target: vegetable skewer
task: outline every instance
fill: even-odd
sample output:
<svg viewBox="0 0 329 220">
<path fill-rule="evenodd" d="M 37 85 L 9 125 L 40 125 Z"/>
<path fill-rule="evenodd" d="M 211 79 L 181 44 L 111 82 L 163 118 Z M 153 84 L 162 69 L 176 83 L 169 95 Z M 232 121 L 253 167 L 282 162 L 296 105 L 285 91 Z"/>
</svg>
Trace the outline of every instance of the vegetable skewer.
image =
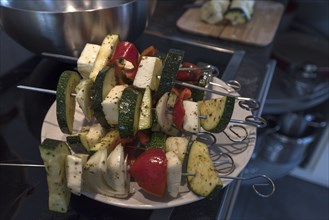
<svg viewBox="0 0 329 220">
<path fill-rule="evenodd" d="M 244 121 L 242 120 L 231 119 L 230 122 L 235 123 L 245 124 L 247 125 L 254 126 L 260 128 L 264 128 L 262 127 L 266 126 L 266 122 L 264 119 L 254 116 L 250 115 L 249 117 L 248 115 Z M 40 88 L 29 86 L 22 85 L 18 85 L 17 88 L 27 90 L 45 93 L 56 95 L 56 91 L 54 90 L 52 90 Z M 199 118 L 203 119 L 207 117 L 203 115 L 199 115 Z M 171 114 L 171 111 L 167 110 L 166 113 Z M 72 97 L 73 96 L 77 95 L 75 93 L 71 93 Z M 248 98 L 245 98 L 245 100 L 248 100 Z M 181 85 L 186 85 L 185 83 Z M 199 88 L 203 88 L 201 87 L 196 87 Z M 204 90 L 207 91 L 207 89 Z M 189 85 L 191 85 L 190 83 Z M 193 88 L 195 88 L 194 86 Z"/>
<path fill-rule="evenodd" d="M 262 197 L 270 197 L 275 191 L 275 185 L 274 183 L 268 176 L 264 175 L 259 175 L 248 177 L 236 177 L 219 175 L 220 178 L 225 179 L 229 179 L 246 181 L 256 179 L 262 179 L 266 181 L 268 183 L 256 183 L 252 185 L 253 188 L 256 194 Z M 2 163 L 1 161 L 0 166 L 20 167 L 28 167 L 39 168 L 43 168 L 46 166 L 42 164 L 38 164 L 18 163 Z M 257 187 L 263 187 L 265 186 L 271 186 L 271 190 L 270 192 L 265 194 L 259 191 Z M 182 176 L 192 176 L 196 174 L 188 173 L 182 173 Z"/>
</svg>

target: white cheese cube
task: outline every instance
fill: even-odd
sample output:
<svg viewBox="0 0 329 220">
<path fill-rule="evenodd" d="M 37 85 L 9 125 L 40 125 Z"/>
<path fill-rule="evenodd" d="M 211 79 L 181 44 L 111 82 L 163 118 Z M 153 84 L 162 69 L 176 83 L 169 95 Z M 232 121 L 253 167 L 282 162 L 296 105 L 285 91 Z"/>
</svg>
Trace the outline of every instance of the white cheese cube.
<svg viewBox="0 0 329 220">
<path fill-rule="evenodd" d="M 175 198 L 178 194 L 179 192 L 179 188 L 181 184 L 182 166 L 182 162 L 180 161 L 178 157 L 173 151 L 170 151 L 166 153 L 167 165 L 167 188 L 169 195 Z"/>
<path fill-rule="evenodd" d="M 136 87 L 144 89 L 148 86 L 150 87 L 152 91 L 153 91 L 157 90 L 159 83 L 159 76 L 161 75 L 162 69 L 162 61 L 157 57 L 155 57 L 143 56 L 138 68 L 133 84 Z"/>
<path fill-rule="evenodd" d="M 100 45 L 87 43 L 84 48 L 77 62 L 77 69 L 80 74 L 83 78 L 88 78 L 90 73 L 91 72 L 98 53 L 100 48 Z"/>
<path fill-rule="evenodd" d="M 183 162 L 186 154 L 189 141 L 189 139 L 185 137 L 169 137 L 166 139 L 165 146 L 165 151 L 167 152 L 171 151 L 175 153 L 177 155 L 181 162 Z"/>
<path fill-rule="evenodd" d="M 68 155 L 66 159 L 66 172 L 67 186 L 71 191 L 73 193 L 77 195 L 80 195 L 82 190 L 82 178 L 83 168 L 87 161 L 89 155 L 85 154 L 76 154 L 74 155 Z"/>
<path fill-rule="evenodd" d="M 105 117 L 107 121 L 110 125 L 117 125 L 118 123 L 119 109 L 119 102 L 122 95 L 123 90 L 128 86 L 126 85 L 118 85 L 116 86 L 110 90 L 109 94 L 106 97 L 102 103 L 102 106 Z"/>
<path fill-rule="evenodd" d="M 87 134 L 86 135 L 86 139 L 88 143 L 88 145 L 90 149 L 93 148 L 95 144 L 97 144 L 106 133 L 107 132 L 105 128 L 103 128 L 98 122 L 97 124 L 93 124 L 90 128 Z"/>
<path fill-rule="evenodd" d="M 198 133 L 200 130 L 199 113 L 198 106 L 197 102 L 196 102 L 185 100 L 184 99 L 183 104 L 185 111 L 184 121 L 183 125 L 183 129 L 186 131 L 194 133 Z"/>
</svg>

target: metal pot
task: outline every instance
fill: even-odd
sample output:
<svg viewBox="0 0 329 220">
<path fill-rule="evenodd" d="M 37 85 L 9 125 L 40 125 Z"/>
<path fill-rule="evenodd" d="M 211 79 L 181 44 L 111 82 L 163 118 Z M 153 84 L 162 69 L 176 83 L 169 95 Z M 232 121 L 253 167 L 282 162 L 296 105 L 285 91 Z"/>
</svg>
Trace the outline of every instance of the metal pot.
<svg viewBox="0 0 329 220">
<path fill-rule="evenodd" d="M 276 117 L 270 117 L 270 127 L 262 133 L 259 137 L 256 148 L 258 149 L 257 155 L 268 162 L 283 164 L 292 163 L 303 159 L 307 148 L 314 140 L 318 132 L 318 128 L 325 127 L 327 123 L 323 115 L 310 113 L 305 115 L 301 113 L 291 113 L 293 112 Z"/>
<path fill-rule="evenodd" d="M 326 122 L 323 116 L 319 114 L 306 114 L 290 112 L 280 116 L 279 119 L 278 124 L 280 128 L 280 133 L 284 134 L 290 137 L 299 137 L 304 136 L 305 132 L 312 127 L 317 128 L 325 127 L 327 123 Z"/>
<path fill-rule="evenodd" d="M 310 143 L 312 143 L 315 137 L 314 133 L 305 137 L 295 138 L 286 136 L 286 135 L 276 132 L 268 135 L 262 139 L 261 149 L 260 156 L 264 159 L 269 162 L 278 163 L 290 163 L 298 160 L 302 160 L 305 152 Z"/>
<path fill-rule="evenodd" d="M 107 34 L 116 33 L 120 34 L 121 40 L 135 41 L 144 30 L 153 11 L 156 4 L 156 0 L 115 0 L 111 1 L 97 0 L 86 0 L 82 1 L 70 0 L 57 1 L 49 0 L 38 1 L 32 0 L 0 0 L 0 26 L 7 34 L 24 47 L 33 52 L 39 54 L 44 53 L 52 53 L 77 57 L 79 56 L 86 43 L 93 43 L 100 44 Z"/>
</svg>

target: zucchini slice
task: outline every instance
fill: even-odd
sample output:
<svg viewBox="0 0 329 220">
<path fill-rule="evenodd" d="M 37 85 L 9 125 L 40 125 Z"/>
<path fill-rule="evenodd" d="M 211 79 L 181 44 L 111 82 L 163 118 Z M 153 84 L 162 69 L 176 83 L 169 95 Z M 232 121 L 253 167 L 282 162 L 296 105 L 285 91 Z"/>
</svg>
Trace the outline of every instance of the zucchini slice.
<svg viewBox="0 0 329 220">
<path fill-rule="evenodd" d="M 68 135 L 66 138 L 66 140 L 69 145 L 71 149 L 74 153 L 82 153 L 87 152 L 89 151 L 89 147 L 87 137 L 88 131 L 89 133 L 90 128 L 89 126 L 85 126 L 81 128 L 81 130 L 76 134 Z M 84 150 L 82 149 L 80 148 L 84 148 Z"/>
<path fill-rule="evenodd" d="M 122 93 L 121 100 L 120 98 L 119 105 L 119 116 L 118 127 L 121 139 L 122 138 L 127 138 L 134 137 L 138 129 L 140 110 L 140 108 L 142 100 L 142 93 L 138 90 L 131 87 L 127 87 Z"/>
<path fill-rule="evenodd" d="M 90 74 L 89 77 L 90 78 L 94 81 L 95 81 L 97 76 L 99 73 L 106 65 L 111 58 L 114 52 L 116 46 L 120 39 L 120 36 L 117 34 L 113 34 L 111 35 L 107 35 L 103 40 L 95 61 L 94 65 Z"/>
<path fill-rule="evenodd" d="M 223 185 L 221 179 L 220 179 L 211 159 L 207 145 L 203 143 L 198 141 L 194 141 L 191 146 L 190 149 L 187 160 L 187 173 L 192 175 L 187 177 L 188 186 L 192 192 L 199 196 L 207 197 L 211 197 L 218 193 L 221 189 Z"/>
<path fill-rule="evenodd" d="M 72 71 L 64 71 L 60 76 L 57 86 L 56 97 L 56 110 L 57 120 L 59 127 L 63 133 L 72 134 L 73 130 L 74 115 L 75 111 L 76 102 L 75 98 L 72 94 L 75 90 L 76 86 L 77 86 L 81 79 L 79 73 Z"/>
<path fill-rule="evenodd" d="M 241 25 L 245 24 L 252 18 L 254 7 L 255 1 L 251 0 L 246 1 L 234 0 L 233 0 L 228 10 L 225 12 L 224 17 L 226 19 L 230 21 L 232 25 Z"/>
<path fill-rule="evenodd" d="M 203 72 L 200 77 L 198 81 L 198 86 L 205 88 L 208 88 L 209 84 L 209 83 L 212 79 L 212 75 L 206 72 Z M 192 100 L 198 102 L 196 101 L 200 101 L 204 100 L 205 96 L 205 91 L 198 89 L 192 89 Z M 203 66 L 202 64 L 198 65 L 199 66 Z"/>
<path fill-rule="evenodd" d="M 161 132 L 153 132 L 151 136 L 149 144 L 145 146 L 146 149 L 153 148 L 160 148 L 164 150 L 165 150 L 165 145 L 167 137 L 167 135 L 165 133 Z"/>
<path fill-rule="evenodd" d="M 200 101 L 198 103 L 200 115 L 205 116 L 207 117 L 205 118 L 201 118 L 200 121 L 201 127 L 207 131 L 214 133 L 218 133 L 224 131 L 227 126 L 230 120 L 233 113 L 235 102 L 235 98 L 226 96 L 219 98 Z"/>
<path fill-rule="evenodd" d="M 105 115 L 103 111 L 102 103 L 112 88 L 114 88 L 116 84 L 115 73 L 115 68 L 113 67 L 105 67 L 97 76 L 95 80 L 94 86 L 92 92 L 92 101 L 93 99 L 92 105 L 96 119 L 103 127 L 109 128 L 110 126 L 105 117 Z"/>
<path fill-rule="evenodd" d="M 76 101 L 77 101 L 79 106 L 84 114 L 87 120 L 89 121 L 93 118 L 94 114 L 94 112 L 92 106 L 92 97 L 91 99 L 92 94 L 92 90 L 94 82 L 90 79 L 82 79 L 75 89 L 76 95 Z"/>
<path fill-rule="evenodd" d="M 90 149 L 91 152 L 95 152 L 100 149 L 104 147 L 108 150 L 109 154 L 114 149 L 116 142 L 120 137 L 119 135 L 119 131 L 116 129 L 108 132 L 102 137 L 98 143 L 97 143 L 91 148 Z"/>
<path fill-rule="evenodd" d="M 170 92 L 174 84 L 175 78 L 176 80 L 177 73 L 182 62 L 184 57 L 185 52 L 181 50 L 175 49 L 170 49 L 167 54 L 164 63 L 159 84 L 159 86 L 154 96 L 156 100 L 163 96 L 166 92 Z"/>
<path fill-rule="evenodd" d="M 79 132 L 76 134 L 69 135 L 66 137 L 66 141 L 70 148 L 74 153 L 88 153 L 87 149 L 82 142 L 83 142 L 81 137 L 83 136 L 83 132 Z M 84 131 L 85 135 L 89 132 L 88 131 Z"/>
<path fill-rule="evenodd" d="M 68 146 L 65 142 L 57 140 L 47 138 L 40 144 L 39 148 L 40 154 L 45 166 L 46 174 L 47 172 L 48 196 L 48 202 L 49 210 L 57 212 L 66 213 L 68 209 L 71 194 L 69 189 L 67 186 L 67 181 L 65 172 L 66 166 L 66 157 L 71 154 Z"/>
<path fill-rule="evenodd" d="M 143 130 L 151 128 L 152 124 L 152 99 L 151 88 L 148 86 L 147 86 L 144 92 L 141 105 L 141 110 L 139 118 L 139 123 L 138 128 L 139 130 Z"/>
</svg>

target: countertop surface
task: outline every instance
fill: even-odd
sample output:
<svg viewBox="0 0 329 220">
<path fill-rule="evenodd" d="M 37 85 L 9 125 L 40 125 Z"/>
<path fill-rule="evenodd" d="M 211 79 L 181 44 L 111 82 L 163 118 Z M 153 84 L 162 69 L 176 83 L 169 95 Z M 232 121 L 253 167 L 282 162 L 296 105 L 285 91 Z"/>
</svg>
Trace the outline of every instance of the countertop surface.
<svg viewBox="0 0 329 220">
<path fill-rule="evenodd" d="M 72 211 L 66 214 L 65 216 L 49 212 L 47 206 L 47 197 L 43 196 L 47 193 L 47 188 L 45 178 L 45 172 L 41 169 L 25 168 L 19 169 L 15 168 L 15 173 L 12 168 L 1 167 L 3 176 L 1 184 L 4 195 L 0 202 L 0 217 L 15 215 L 14 219 L 126 219 L 130 219 L 132 215 L 137 219 L 168 219 L 168 213 L 171 220 L 187 218 L 188 219 L 215 219 L 219 216 L 229 217 L 230 210 L 234 204 L 235 193 L 234 189 L 237 189 L 239 184 L 234 182 L 227 187 L 215 198 L 211 201 L 206 199 L 170 210 L 165 210 L 164 216 L 159 211 L 160 216 L 145 210 L 132 210 L 119 208 L 106 205 L 84 197 L 79 198 L 72 196 Z M 147 28 L 146 33 L 163 35 L 167 37 L 178 38 L 188 41 L 204 44 L 236 51 L 244 51 L 245 55 L 234 78 L 241 83 L 242 87 L 240 94 L 245 97 L 258 98 L 260 90 L 264 89 L 264 80 L 267 76 L 267 67 L 270 57 L 272 46 L 260 47 L 251 46 L 233 42 L 225 41 L 209 37 L 199 36 L 182 32 L 176 27 L 176 22 L 180 15 L 186 10 L 183 6 L 187 1 L 180 0 L 176 1 L 171 0 L 163 1 L 159 0 L 154 14 Z M 4 157 L 0 160 L 13 159 L 12 152 L 20 156 L 24 155 L 24 160 L 31 160 L 37 162 L 41 162 L 38 154 L 37 147 L 39 143 L 39 139 L 35 137 L 30 125 L 40 123 L 33 116 L 33 121 L 29 122 L 26 117 L 27 113 L 25 106 L 33 98 L 35 105 L 28 107 L 33 114 L 39 114 L 42 122 L 44 115 L 40 110 L 47 110 L 50 104 L 53 100 L 49 96 L 40 98 L 36 95 L 30 96 L 31 93 L 18 94 L 15 90 L 13 93 L 20 98 L 23 104 L 18 103 L 19 114 L 12 121 L 1 124 L 1 132 L 0 139 Z M 9 177 L 16 176 L 16 172 L 21 172 L 27 174 L 22 176 L 23 179 L 16 182 L 10 181 Z M 56 85 L 42 85 L 50 89 L 54 89 Z M 11 203 L 10 197 L 19 195 L 19 197 Z M 17 133 L 21 134 L 22 138 L 16 138 Z M 39 128 L 36 128 L 36 133 L 39 133 Z M 44 98 L 50 103 L 45 103 Z"/>
</svg>

